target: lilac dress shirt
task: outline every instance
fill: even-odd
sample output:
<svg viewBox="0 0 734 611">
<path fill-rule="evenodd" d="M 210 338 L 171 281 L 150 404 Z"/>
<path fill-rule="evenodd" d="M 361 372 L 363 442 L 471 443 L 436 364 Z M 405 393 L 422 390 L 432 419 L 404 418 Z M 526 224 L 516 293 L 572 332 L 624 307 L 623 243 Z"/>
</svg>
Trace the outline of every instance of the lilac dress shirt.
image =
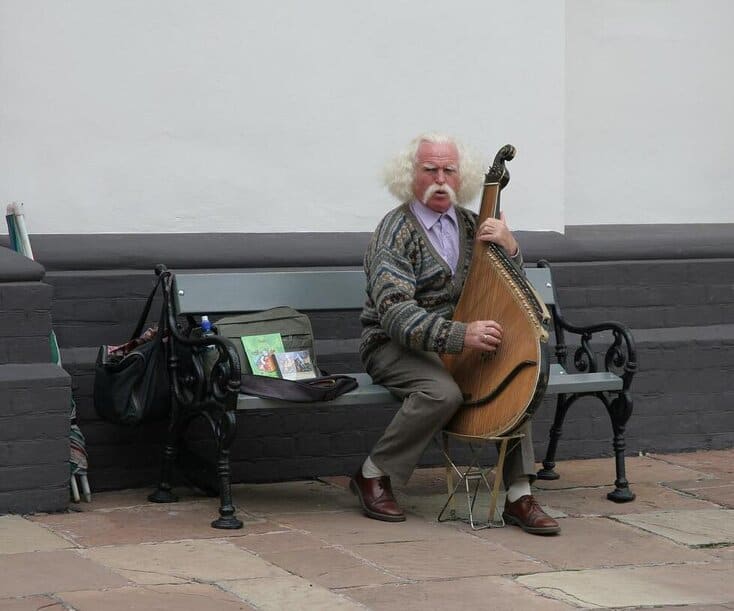
<svg viewBox="0 0 734 611">
<path fill-rule="evenodd" d="M 453 274 L 455 274 L 459 256 L 459 235 L 458 220 L 453 205 L 446 212 L 442 214 L 432 210 L 420 202 L 414 200 L 410 205 L 411 210 L 423 226 L 432 245 L 449 266 Z"/>
</svg>

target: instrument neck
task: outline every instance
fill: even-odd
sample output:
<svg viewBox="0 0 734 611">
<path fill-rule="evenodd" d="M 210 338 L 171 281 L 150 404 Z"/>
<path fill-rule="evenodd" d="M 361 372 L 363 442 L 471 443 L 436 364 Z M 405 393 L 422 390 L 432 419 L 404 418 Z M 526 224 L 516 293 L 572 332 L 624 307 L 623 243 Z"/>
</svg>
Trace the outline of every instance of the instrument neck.
<svg viewBox="0 0 734 611">
<path fill-rule="evenodd" d="M 478 225 L 481 225 L 486 219 L 491 218 L 500 219 L 500 185 L 496 182 L 486 182 L 484 186 L 478 218 Z"/>
</svg>

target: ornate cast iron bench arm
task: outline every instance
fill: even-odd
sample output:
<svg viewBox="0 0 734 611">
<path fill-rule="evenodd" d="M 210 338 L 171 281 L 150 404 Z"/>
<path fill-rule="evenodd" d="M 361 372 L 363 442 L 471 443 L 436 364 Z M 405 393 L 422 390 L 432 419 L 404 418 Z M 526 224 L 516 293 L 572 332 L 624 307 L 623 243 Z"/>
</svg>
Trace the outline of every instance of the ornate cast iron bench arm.
<svg viewBox="0 0 734 611">
<path fill-rule="evenodd" d="M 538 473 L 539 479 L 556 479 L 560 476 L 555 471 L 555 455 L 567 411 L 579 398 L 590 396 L 595 397 L 603 403 L 611 419 L 616 471 L 615 489 L 607 495 L 608 499 L 618 502 L 632 501 L 636 497 L 631 491 L 626 477 L 624 461 L 626 424 L 632 414 L 633 404 L 630 387 L 638 365 L 634 339 L 628 328 L 619 322 L 607 321 L 585 326 L 574 325 L 563 318 L 557 299 L 554 299 L 553 320 L 556 341 L 555 352 L 558 363 L 568 372 L 591 373 L 602 371 L 613 373 L 621 378 L 622 384 L 620 390 L 559 394 L 557 398 L 555 417 L 550 433 L 550 439 L 543 467 Z M 611 342 L 603 353 L 603 367 L 600 369 L 600 358 L 592 347 L 592 338 L 611 332 L 612 336 Z M 579 345 L 573 351 L 573 369 L 568 369 L 569 348 L 566 343 L 566 332 L 578 336 Z M 547 261 L 539 261 L 538 266 L 551 268 Z"/>
<path fill-rule="evenodd" d="M 211 524 L 214 528 L 233 529 L 242 527 L 242 522 L 236 518 L 231 495 L 229 450 L 236 431 L 236 413 L 240 382 L 240 362 L 236 351 L 228 340 L 216 336 L 202 337 L 191 336 L 193 318 L 183 328 L 179 325 L 171 292 L 173 274 L 163 265 L 157 265 L 156 274 L 166 276 L 163 283 L 166 315 L 162 332 L 167 339 L 166 352 L 171 393 L 171 410 L 160 480 L 157 489 L 147 498 L 154 502 L 174 502 L 178 499 L 171 491 L 173 469 L 177 458 L 181 459 L 184 452 L 183 435 L 193 420 L 201 417 L 208 425 L 217 444 L 217 458 L 216 469 L 219 486 L 215 491 L 202 480 L 195 482 L 209 493 L 220 493 L 220 517 Z M 208 355 L 211 349 L 216 350 L 216 360 Z"/>
</svg>

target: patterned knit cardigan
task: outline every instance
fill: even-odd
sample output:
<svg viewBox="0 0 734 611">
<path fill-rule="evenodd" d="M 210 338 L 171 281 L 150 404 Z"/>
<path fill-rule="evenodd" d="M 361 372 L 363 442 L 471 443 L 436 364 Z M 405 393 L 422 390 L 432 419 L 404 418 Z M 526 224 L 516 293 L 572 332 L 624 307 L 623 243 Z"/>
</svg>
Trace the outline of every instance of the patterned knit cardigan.
<svg viewBox="0 0 734 611">
<path fill-rule="evenodd" d="M 451 320 L 465 280 L 472 254 L 477 217 L 475 213 L 464 208 L 456 207 L 460 238 L 459 257 L 455 276 L 431 243 L 421 223 L 410 210 L 407 203 L 392 210 L 385 216 L 376 229 L 365 254 L 364 267 L 367 279 L 367 298 L 361 316 L 363 328 L 360 350 L 363 359 L 378 346 L 392 340 L 412 349 L 442 353 L 457 353 L 462 351 L 467 324 Z"/>
</svg>

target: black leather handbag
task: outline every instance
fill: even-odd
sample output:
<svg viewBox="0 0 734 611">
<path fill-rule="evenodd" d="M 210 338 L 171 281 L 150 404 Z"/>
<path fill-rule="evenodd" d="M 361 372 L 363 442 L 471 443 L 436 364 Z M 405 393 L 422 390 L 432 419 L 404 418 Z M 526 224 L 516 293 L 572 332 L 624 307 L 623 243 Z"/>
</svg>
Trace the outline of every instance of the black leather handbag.
<svg viewBox="0 0 734 611">
<path fill-rule="evenodd" d="M 165 277 L 161 275 L 147 300 L 130 341 L 120 346 L 102 345 L 98 352 L 95 367 L 93 398 L 95 410 L 100 418 L 111 423 L 133 425 L 166 418 L 169 414 L 170 402 L 169 382 L 163 340 L 157 329 L 150 329 L 141 335 L 156 293 Z M 165 314 L 165 303 L 161 312 L 160 322 Z"/>
</svg>

